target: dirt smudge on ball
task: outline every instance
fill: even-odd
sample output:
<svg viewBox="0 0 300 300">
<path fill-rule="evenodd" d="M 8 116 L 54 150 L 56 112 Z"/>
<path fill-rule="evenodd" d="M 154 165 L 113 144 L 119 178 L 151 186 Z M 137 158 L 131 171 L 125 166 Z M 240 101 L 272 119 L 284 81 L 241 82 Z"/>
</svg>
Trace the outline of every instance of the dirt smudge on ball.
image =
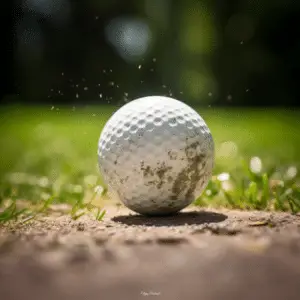
<svg viewBox="0 0 300 300">
<path fill-rule="evenodd" d="M 171 200 L 177 200 L 180 195 L 183 191 L 186 191 L 184 196 L 186 200 L 192 197 L 198 183 L 203 176 L 201 170 L 205 166 L 206 162 L 206 158 L 205 154 L 201 153 L 197 153 L 197 147 L 201 145 L 198 141 L 186 146 L 184 150 L 186 155 L 186 159 L 188 163 L 186 167 L 182 169 L 182 170 L 178 175 L 174 182 L 172 189 L 172 193 Z M 201 163 L 201 168 L 198 167 Z"/>
<path fill-rule="evenodd" d="M 165 176 L 168 171 L 172 169 L 170 166 L 166 166 L 165 162 L 159 163 L 158 162 L 158 166 L 154 168 L 152 168 L 149 166 L 145 166 L 144 162 L 142 160 L 141 165 L 141 169 L 143 172 L 144 177 L 155 177 L 157 178 L 148 182 L 148 185 L 153 184 L 155 184 L 158 189 L 160 189 L 164 183 L 165 181 Z"/>
</svg>

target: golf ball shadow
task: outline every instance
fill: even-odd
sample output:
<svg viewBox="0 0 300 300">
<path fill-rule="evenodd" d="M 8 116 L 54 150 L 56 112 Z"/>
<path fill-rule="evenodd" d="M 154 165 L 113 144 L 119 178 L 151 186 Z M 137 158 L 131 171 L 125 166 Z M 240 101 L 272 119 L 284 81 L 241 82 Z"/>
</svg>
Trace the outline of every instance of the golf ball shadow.
<svg viewBox="0 0 300 300">
<path fill-rule="evenodd" d="M 186 211 L 181 211 L 176 213 L 162 216 L 148 216 L 136 214 L 132 215 L 123 215 L 114 217 L 111 219 L 115 222 L 117 222 L 132 226 L 139 225 L 158 226 L 156 227 L 163 226 L 171 226 L 194 225 L 198 225 L 210 223 L 218 223 L 226 220 L 228 218 L 225 214 L 213 212 L 205 211 L 192 211 L 184 212 Z"/>
</svg>

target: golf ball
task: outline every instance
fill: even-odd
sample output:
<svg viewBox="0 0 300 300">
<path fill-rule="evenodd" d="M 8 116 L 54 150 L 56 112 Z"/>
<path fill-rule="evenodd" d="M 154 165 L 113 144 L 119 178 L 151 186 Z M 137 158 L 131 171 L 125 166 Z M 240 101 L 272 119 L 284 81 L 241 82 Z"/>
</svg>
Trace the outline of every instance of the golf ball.
<svg viewBox="0 0 300 300">
<path fill-rule="evenodd" d="M 183 102 L 168 97 L 158 96 L 150 96 L 134 100 L 124 105 L 112 115 L 102 130 L 98 145 L 98 162 L 103 178 L 109 189 L 125 206 L 138 213 L 146 215 L 164 215 L 177 212 L 192 203 L 202 193 L 211 177 L 214 163 L 214 142 L 209 129 L 205 122 L 197 112 Z"/>
</svg>

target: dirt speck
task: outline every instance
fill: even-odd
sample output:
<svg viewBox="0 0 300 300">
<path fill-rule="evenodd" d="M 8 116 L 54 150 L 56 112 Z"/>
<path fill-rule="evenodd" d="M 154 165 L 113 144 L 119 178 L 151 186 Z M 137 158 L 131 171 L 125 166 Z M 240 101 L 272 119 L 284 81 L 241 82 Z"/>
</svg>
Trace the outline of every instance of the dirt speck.
<svg viewBox="0 0 300 300">
<path fill-rule="evenodd" d="M 146 177 L 154 177 L 154 180 L 151 180 L 147 182 L 147 185 L 150 185 L 155 184 L 159 190 L 159 188 L 161 188 L 164 183 L 165 178 L 164 178 L 166 173 L 172 169 L 171 167 L 166 166 L 165 162 L 159 163 L 158 161 L 157 167 L 152 168 L 151 166 L 145 166 L 143 161 L 142 163 L 141 161 L 141 169 L 143 172 L 143 176 Z"/>
<path fill-rule="evenodd" d="M 161 237 L 157 238 L 157 240 L 158 245 L 159 244 L 166 245 L 175 245 L 187 243 L 189 241 L 185 238 L 181 237 Z"/>
<path fill-rule="evenodd" d="M 169 150 L 168 153 L 169 158 L 172 160 L 176 160 L 178 155 L 175 151 Z"/>
<path fill-rule="evenodd" d="M 79 231 L 84 231 L 85 229 L 85 228 L 84 224 L 80 222 L 79 224 L 78 222 L 77 229 Z"/>
<path fill-rule="evenodd" d="M 153 176 L 154 175 L 154 171 L 152 170 L 150 166 L 146 166 L 144 167 L 141 163 L 141 169 L 143 172 L 143 176 L 145 177 L 149 176 Z"/>
</svg>

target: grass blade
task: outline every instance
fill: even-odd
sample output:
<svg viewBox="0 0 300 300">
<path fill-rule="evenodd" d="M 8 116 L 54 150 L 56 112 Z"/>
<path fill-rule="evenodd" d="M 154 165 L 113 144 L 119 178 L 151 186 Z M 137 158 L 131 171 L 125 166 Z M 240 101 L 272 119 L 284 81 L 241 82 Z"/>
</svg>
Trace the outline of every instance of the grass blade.
<svg viewBox="0 0 300 300">
<path fill-rule="evenodd" d="M 267 173 L 264 173 L 262 177 L 262 189 L 261 204 L 261 208 L 266 208 L 268 204 L 268 202 L 270 198 L 269 181 Z"/>
<path fill-rule="evenodd" d="M 102 210 L 99 208 L 98 208 L 96 216 L 96 220 L 101 221 L 106 213 L 106 210 Z"/>
</svg>

